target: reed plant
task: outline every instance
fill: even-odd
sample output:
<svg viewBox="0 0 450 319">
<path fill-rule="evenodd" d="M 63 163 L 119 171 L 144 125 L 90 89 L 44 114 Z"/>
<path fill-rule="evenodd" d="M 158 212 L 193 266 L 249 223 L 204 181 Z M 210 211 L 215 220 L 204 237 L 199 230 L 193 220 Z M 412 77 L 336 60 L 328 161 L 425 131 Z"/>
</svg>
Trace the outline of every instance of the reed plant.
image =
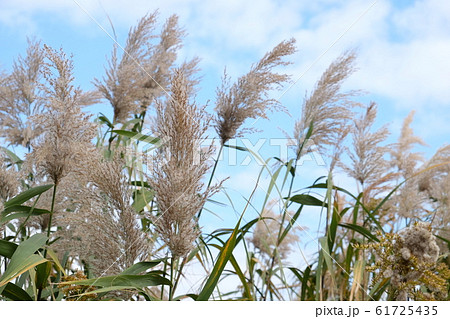
<svg viewBox="0 0 450 319">
<path fill-rule="evenodd" d="M 397 142 L 388 144 L 389 127 L 374 128 L 378 107 L 374 101 L 366 105 L 359 102 L 359 90 L 343 91 L 343 83 L 356 69 L 356 53 L 350 50 L 337 57 L 324 72 L 293 115 L 296 119 L 292 132 L 293 147 L 284 159 L 275 154 L 264 159 L 250 149 L 229 142 L 252 132 L 253 128 L 246 128 L 249 119 L 270 118 L 270 112 L 288 110 L 271 94 L 288 83 L 291 77 L 283 72 L 296 48 L 294 39 L 282 41 L 233 82 L 226 72 L 217 90 L 214 109 L 198 103 L 195 94 L 200 83 L 198 57 L 177 65 L 177 55 L 186 34 L 172 15 L 157 32 L 158 12 L 145 15 L 129 32 L 123 52 L 114 46 L 103 78 L 94 80 L 96 91 L 84 91 L 74 86 L 73 60 L 64 53 L 30 39 L 25 57 L 17 57 L 11 72 L 0 72 L 0 300 L 7 300 L 249 300 L 448 300 L 450 285 L 449 232 L 450 148 L 445 144 L 428 160 L 413 147 L 426 144 L 411 130 L 412 112 L 405 120 Z M 227 167 L 219 158 L 225 147 L 256 158 L 264 164 L 242 208 L 229 196 L 230 203 L 219 203 L 217 199 L 240 180 L 219 178 L 217 172 Z M 328 172 L 301 189 L 297 188 L 304 175 L 299 162 L 313 151 L 312 144 L 328 162 Z M 237 212 L 238 220 L 233 227 L 205 224 L 208 215 L 224 216 L 231 211 Z M 322 227 L 314 232 L 301 223 L 305 211 L 316 211 Z M 101 102 L 110 105 L 112 118 L 100 113 L 95 119 L 83 107 Z M 339 187 L 333 181 L 339 175 L 345 174 L 356 183 L 352 191 Z M 204 274 L 198 287 L 187 289 L 191 269 L 200 269 Z M 306 237 L 316 244 L 315 253 L 308 253 L 298 249 Z M 255 195 L 264 176 L 270 176 L 262 198 Z M 214 158 L 215 146 L 207 143 L 212 137 L 219 142 Z"/>
</svg>

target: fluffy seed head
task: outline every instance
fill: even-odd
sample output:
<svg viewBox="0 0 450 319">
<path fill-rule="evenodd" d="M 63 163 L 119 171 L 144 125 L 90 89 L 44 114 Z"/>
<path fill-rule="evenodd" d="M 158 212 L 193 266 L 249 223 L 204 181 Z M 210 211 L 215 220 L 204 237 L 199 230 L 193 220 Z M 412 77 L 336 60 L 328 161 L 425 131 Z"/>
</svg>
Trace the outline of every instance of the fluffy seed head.
<svg viewBox="0 0 450 319">
<path fill-rule="evenodd" d="M 58 184 L 62 178 L 71 172 L 75 172 L 81 169 L 82 159 L 87 151 L 93 147 L 91 142 L 96 132 L 96 126 L 89 121 L 90 116 L 83 113 L 78 102 L 81 91 L 73 87 L 73 66 L 71 60 L 67 59 L 62 51 L 55 51 L 45 46 L 45 53 L 48 61 L 43 68 L 43 73 L 47 83 L 43 88 L 47 97 L 45 105 L 47 112 L 33 116 L 32 120 L 36 122 L 43 131 L 42 135 L 32 144 L 33 150 L 27 157 L 27 165 L 29 169 L 35 168 L 38 176 L 44 176 L 50 179 L 54 184 Z"/>
<path fill-rule="evenodd" d="M 300 158 L 304 153 L 310 150 L 305 148 L 309 140 L 313 141 L 320 151 L 324 151 L 327 146 L 334 145 L 340 140 L 343 131 L 345 132 L 348 120 L 352 117 L 351 107 L 356 104 L 349 99 L 358 93 L 354 91 L 344 93 L 340 92 L 341 87 L 345 79 L 354 72 L 354 61 L 356 57 L 354 51 L 348 51 L 335 60 L 327 69 L 323 74 L 309 97 L 305 97 L 302 107 L 302 117 L 295 123 L 294 132 L 294 139 L 297 143 L 296 148 L 297 158 Z M 306 137 L 312 126 L 312 133 L 308 140 Z"/>
<path fill-rule="evenodd" d="M 194 217 L 203 206 L 207 198 L 217 191 L 218 185 L 205 190 L 202 180 L 211 165 L 207 161 L 213 150 L 211 146 L 200 151 L 209 120 L 203 107 L 199 108 L 193 103 L 189 101 L 190 83 L 181 71 L 176 70 L 172 79 L 170 89 L 171 97 L 163 103 L 156 103 L 157 114 L 154 125 L 154 130 L 163 142 L 154 158 L 153 167 L 149 181 L 156 194 L 156 199 L 159 209 L 159 214 L 153 219 L 156 229 L 174 256 L 185 256 L 192 248 L 193 244 L 199 233 Z"/>
<path fill-rule="evenodd" d="M 223 145 L 230 139 L 242 133 L 239 129 L 247 118 L 267 118 L 266 112 L 268 110 L 281 107 L 280 102 L 268 97 L 269 90 L 280 86 L 289 79 L 289 75 L 273 73 L 272 69 L 277 66 L 290 64 L 281 60 L 286 56 L 293 54 L 295 52 L 294 39 L 280 43 L 271 51 L 265 54 L 263 58 L 255 65 L 251 69 L 247 74 L 239 78 L 236 83 L 231 85 L 228 77 L 225 72 L 221 87 L 217 89 L 216 106 L 217 117 L 215 119 L 215 126 Z"/>
</svg>

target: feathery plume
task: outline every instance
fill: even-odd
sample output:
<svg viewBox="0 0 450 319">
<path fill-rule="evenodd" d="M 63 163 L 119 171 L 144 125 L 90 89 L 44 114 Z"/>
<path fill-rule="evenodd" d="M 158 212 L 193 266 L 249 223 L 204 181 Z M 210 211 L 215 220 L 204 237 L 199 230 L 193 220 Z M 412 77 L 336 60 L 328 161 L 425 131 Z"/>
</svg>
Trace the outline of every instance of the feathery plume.
<svg viewBox="0 0 450 319">
<path fill-rule="evenodd" d="M 130 29 L 124 51 L 120 61 L 115 44 L 105 76 L 102 81 L 96 79 L 95 83 L 97 88 L 110 103 L 114 110 L 114 121 L 123 123 L 133 114 L 139 114 L 145 111 L 154 100 L 162 95 L 169 82 L 173 65 L 177 57 L 177 52 L 181 47 L 181 40 L 185 35 L 185 31 L 178 26 L 178 18 L 175 14 L 168 18 L 159 36 L 159 44 L 151 43 L 158 37 L 154 34 L 158 12 L 145 15 L 138 23 L 136 27 Z M 195 70 L 198 60 L 194 59 L 186 64 L 186 68 Z"/>
<path fill-rule="evenodd" d="M 418 183 L 419 192 L 424 192 L 431 201 L 435 212 L 435 225 L 439 225 L 442 227 L 447 227 L 450 222 L 450 145 L 444 145 L 438 149 L 434 155 L 425 163 L 419 169 L 420 173 Z"/>
<path fill-rule="evenodd" d="M 31 141 L 41 133 L 41 129 L 34 122 L 29 119 L 33 114 L 41 114 L 44 102 L 42 94 L 39 89 L 39 83 L 41 79 L 41 71 L 44 60 L 44 53 L 41 49 L 40 42 L 33 40 L 28 40 L 28 46 L 25 58 L 20 55 L 13 65 L 13 72 L 9 75 L 4 75 L 2 81 L 0 81 L 0 125 L 2 129 L 0 132 L 0 136 L 12 145 L 20 145 L 28 147 Z"/>
<path fill-rule="evenodd" d="M 64 239 L 57 246 L 60 252 L 70 251 L 72 255 L 77 256 L 83 261 L 89 264 L 92 270 L 99 275 L 105 274 L 110 275 L 117 274 L 134 264 L 135 262 L 145 260 L 151 248 L 138 224 L 138 217 L 130 202 L 131 192 L 125 172 L 125 162 L 121 156 L 121 152 L 119 148 L 110 161 L 106 159 L 98 152 L 91 154 L 88 161 L 90 169 L 84 172 L 84 176 L 87 186 L 80 188 L 74 199 L 76 209 L 57 215 L 56 223 L 61 227 L 60 235 Z"/>
<path fill-rule="evenodd" d="M 373 101 L 366 109 L 363 115 L 354 121 L 351 129 L 353 150 L 348 152 L 350 159 L 350 166 L 343 163 L 339 163 L 346 173 L 360 183 L 364 192 L 365 199 L 374 198 L 377 194 L 386 188 L 381 186 L 393 178 L 389 171 L 389 164 L 384 157 L 388 151 L 388 147 L 379 145 L 385 141 L 389 134 L 387 127 L 385 126 L 373 132 L 371 130 L 376 118 L 377 112 L 377 106 Z"/>
<path fill-rule="evenodd" d="M 295 52 L 294 39 L 288 41 L 284 41 L 279 44 L 271 51 L 265 54 L 263 58 L 256 64 L 252 66 L 251 70 L 245 75 L 240 77 L 234 85 L 230 85 L 230 80 L 225 72 L 221 87 L 217 89 L 216 108 L 217 115 L 215 119 L 215 123 L 216 129 L 223 145 L 230 139 L 241 134 L 239 129 L 247 118 L 267 118 L 266 114 L 267 110 L 281 108 L 280 102 L 267 96 L 270 89 L 281 87 L 284 82 L 288 81 L 290 77 L 285 74 L 279 74 L 272 72 L 272 68 L 282 65 L 287 65 L 291 63 L 281 60 L 286 56 L 293 54 Z"/>
<path fill-rule="evenodd" d="M 199 233 L 194 217 L 203 206 L 207 198 L 217 191 L 218 185 L 205 190 L 202 178 L 211 166 L 207 161 L 213 150 L 211 146 L 205 149 L 199 154 L 201 144 L 204 139 L 209 120 L 203 107 L 197 107 L 195 103 L 191 103 L 187 94 L 190 90 L 189 83 L 181 71 L 176 70 L 172 79 L 170 90 L 172 96 L 163 103 L 157 102 L 156 107 L 156 117 L 154 125 L 154 131 L 161 139 L 163 143 L 155 157 L 149 181 L 156 194 L 156 199 L 159 209 L 159 215 L 154 218 L 154 226 L 174 256 L 185 256 L 192 248 L 193 244 Z"/>
<path fill-rule="evenodd" d="M 121 122 L 125 121 L 132 113 L 136 112 L 137 108 L 136 102 L 141 98 L 142 92 L 142 71 L 140 63 L 145 60 L 148 60 L 150 55 L 148 43 L 155 37 L 152 33 L 155 27 L 157 12 L 152 14 L 148 14 L 141 18 L 136 27 L 130 29 L 125 47 L 125 51 L 120 62 L 119 59 L 116 45 L 114 45 L 112 55 L 108 63 L 108 67 L 106 70 L 106 75 L 102 81 L 95 79 L 95 83 L 97 88 L 110 103 L 114 110 L 114 121 Z"/>
<path fill-rule="evenodd" d="M 266 209 L 264 209 L 256 225 L 252 236 L 249 241 L 265 256 L 269 259 L 273 257 L 276 254 L 277 259 L 281 260 L 286 259 L 289 253 L 291 252 L 293 243 L 298 242 L 299 238 L 295 231 L 297 230 L 295 227 L 288 233 L 281 243 L 278 243 L 278 239 L 282 220 L 282 215 L 274 213 L 273 207 L 275 203 L 271 202 Z M 289 221 L 285 219 L 285 223 L 289 223 Z"/>
<path fill-rule="evenodd" d="M 19 188 L 18 174 L 12 166 L 8 167 L 4 154 L 0 150 L 0 204 L 15 196 Z M 0 212 L 2 209 L 0 206 Z"/>
<path fill-rule="evenodd" d="M 419 163 L 424 161 L 422 153 L 412 152 L 412 150 L 416 144 L 426 146 L 426 143 L 419 137 L 414 135 L 413 129 L 410 126 L 413 120 L 414 115 L 416 111 L 411 111 L 408 115 L 404 120 L 402 127 L 400 136 L 397 143 L 394 143 L 392 148 L 390 152 L 391 156 L 391 165 L 396 168 L 402 175 L 406 179 L 414 174 Z"/>
<path fill-rule="evenodd" d="M 13 167 L 8 167 L 3 154 L 0 150 L 0 214 L 4 208 L 4 203 L 11 198 L 16 195 L 19 189 L 19 181 L 18 177 L 19 174 L 15 171 Z M 4 224 L 0 223 L 0 239 L 3 235 L 3 230 Z"/>
<path fill-rule="evenodd" d="M 303 147 L 307 133 L 312 124 L 312 134 L 309 139 L 314 141 L 315 145 L 322 151 L 329 145 L 335 145 L 345 127 L 348 121 L 353 116 L 349 108 L 356 104 L 349 99 L 358 93 L 355 91 L 344 93 L 339 92 L 343 82 L 348 76 L 354 72 L 354 67 L 355 53 L 352 51 L 348 51 L 335 60 L 326 70 L 318 81 L 312 94 L 304 99 L 301 118 L 295 123 L 294 132 L 294 138 L 297 144 L 297 158 L 301 157 L 304 147 Z"/>
<path fill-rule="evenodd" d="M 171 69 L 177 57 L 177 52 L 182 46 L 182 39 L 186 34 L 184 30 L 179 27 L 178 22 L 178 16 L 172 15 L 167 20 L 159 37 L 160 41 L 152 50 L 150 59 L 144 62 L 144 66 L 146 73 L 150 74 L 151 78 L 147 75 L 143 73 L 143 96 L 140 101 L 140 105 L 143 107 L 149 105 L 157 98 L 164 94 L 164 89 L 169 85 L 171 73 Z"/>
<path fill-rule="evenodd" d="M 82 168 L 84 154 L 94 146 L 91 142 L 96 132 L 96 126 L 89 121 L 90 116 L 83 113 L 78 103 L 78 97 L 81 93 L 80 89 L 75 89 L 71 83 L 73 79 L 73 68 L 72 61 L 68 59 L 62 51 L 55 51 L 45 46 L 45 53 L 49 62 L 44 65 L 43 74 L 49 86 L 43 87 L 47 97 L 45 103 L 46 113 L 36 115 L 31 118 L 44 130 L 42 134 L 32 145 L 34 150 L 27 155 L 26 161 L 27 169 L 36 168 L 38 177 L 43 176 L 47 177 L 56 185 L 67 175 L 71 172 L 76 172 Z"/>
<path fill-rule="evenodd" d="M 3 128 L 0 132 L 0 137 L 4 137 L 6 141 L 12 145 L 21 145 L 30 149 L 32 143 L 44 130 L 40 122 L 35 120 L 35 116 L 43 114 L 47 111 L 48 104 L 47 99 L 53 95 L 42 83 L 43 74 L 50 74 L 49 68 L 56 67 L 56 65 L 51 66 L 45 63 L 45 58 L 49 56 L 48 49 L 43 50 L 39 41 L 32 40 L 28 40 L 28 46 L 26 55 L 23 59 L 20 55 L 14 63 L 12 73 L 9 75 L 0 76 L 0 124 Z M 99 96 L 97 92 L 84 92 L 78 91 L 78 95 L 77 104 L 81 106 L 93 104 L 98 102 Z M 60 91 L 58 94 L 63 93 L 64 87 L 70 83 L 61 83 Z M 69 67 L 69 65 L 64 66 L 60 63 L 61 67 Z M 52 85 L 56 83 L 48 83 Z"/>
<path fill-rule="evenodd" d="M 406 181 L 392 199 L 396 204 L 398 213 L 405 218 L 418 217 L 422 215 L 425 211 L 423 205 L 426 199 L 425 194 L 419 192 L 419 181 L 418 177 L 411 178 L 417 171 L 418 165 L 424 161 L 423 155 L 417 152 L 413 152 L 412 150 L 416 144 L 421 145 L 426 145 L 422 139 L 414 135 L 414 133 L 410 126 L 412 122 L 414 114 L 412 110 L 404 120 L 400 136 L 397 143 L 394 143 L 390 149 L 390 156 L 391 154 L 390 164 L 402 178 L 406 180 Z"/>
</svg>

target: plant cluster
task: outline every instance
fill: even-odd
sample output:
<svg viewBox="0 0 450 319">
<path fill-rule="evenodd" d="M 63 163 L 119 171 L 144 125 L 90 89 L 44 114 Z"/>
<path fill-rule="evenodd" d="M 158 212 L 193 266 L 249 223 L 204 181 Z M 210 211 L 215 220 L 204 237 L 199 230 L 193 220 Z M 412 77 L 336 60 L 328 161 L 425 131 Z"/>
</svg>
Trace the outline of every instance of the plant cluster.
<svg viewBox="0 0 450 319">
<path fill-rule="evenodd" d="M 405 120 L 397 143 L 387 144 L 388 127 L 374 128 L 377 112 L 377 103 L 362 104 L 358 101 L 359 91 L 342 91 L 343 82 L 355 71 L 356 52 L 346 51 L 324 71 L 311 93 L 305 95 L 292 131 L 293 148 L 288 158 L 272 157 L 260 160 L 264 164 L 244 207 L 217 203 L 214 195 L 227 192 L 223 185 L 232 185 L 234 180 L 214 180 L 221 153 L 228 147 L 255 156 L 250 149 L 231 145 L 228 141 L 254 130 L 245 126 L 248 119 L 269 118 L 269 111 L 286 111 L 286 107 L 272 97 L 273 90 L 280 90 L 291 78 L 277 69 L 293 63 L 288 59 L 296 50 L 294 38 L 280 42 L 234 82 L 226 73 L 217 89 L 214 111 L 198 103 L 195 96 L 199 82 L 198 58 L 179 63 L 177 57 L 185 32 L 178 24 L 178 17 L 170 16 L 157 33 L 158 12 L 145 15 L 129 33 L 123 52 L 115 46 L 107 63 L 104 78 L 94 80 L 95 91 L 84 91 L 74 86 L 73 61 L 64 53 L 30 39 L 26 56 L 16 59 L 10 73 L 0 73 L 0 283 L 0 300 L 164 300 L 448 300 L 450 283 L 449 240 L 450 146 L 444 145 L 428 160 L 414 150 L 414 146 L 426 144 L 411 130 L 412 112 Z M 307 187 L 296 189 L 302 173 L 299 161 L 312 151 L 312 144 L 329 160 L 328 175 L 320 177 Z M 323 226 L 312 240 L 317 243 L 317 253 L 309 257 L 297 250 L 303 234 L 312 235 L 300 222 L 304 210 L 315 210 Z M 224 214 L 233 208 L 240 216 L 235 227 L 205 232 L 203 221 L 206 214 Z M 179 292 L 193 265 L 204 270 L 204 278 L 197 289 Z M 94 119 L 83 107 L 105 102 L 112 108 L 112 119 L 100 113 Z M 346 174 L 355 181 L 355 192 L 334 185 L 337 172 Z M 262 202 L 254 195 L 264 172 L 271 178 Z M 214 159 L 215 145 L 204 145 L 214 130 L 220 143 Z M 220 283 L 229 279 L 237 282 L 235 290 L 223 291 Z"/>
</svg>

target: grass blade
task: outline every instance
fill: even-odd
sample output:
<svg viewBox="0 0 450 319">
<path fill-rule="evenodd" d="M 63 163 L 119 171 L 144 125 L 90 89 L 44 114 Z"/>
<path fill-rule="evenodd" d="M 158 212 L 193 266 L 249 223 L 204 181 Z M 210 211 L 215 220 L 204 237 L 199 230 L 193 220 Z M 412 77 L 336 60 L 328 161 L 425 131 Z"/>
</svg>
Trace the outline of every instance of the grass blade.
<svg viewBox="0 0 450 319">
<path fill-rule="evenodd" d="M 243 216 L 242 214 L 234 230 L 219 254 L 215 263 L 214 267 L 197 299 L 199 301 L 207 301 L 213 292 L 226 265 L 231 256 L 235 246 L 237 235 L 239 231 L 239 226 Z"/>
<path fill-rule="evenodd" d="M 171 286 L 171 282 L 166 278 L 163 277 L 159 271 L 155 271 L 142 275 L 126 275 L 108 276 L 97 278 L 83 280 L 73 281 L 68 281 L 64 284 L 71 284 L 91 286 L 106 287 L 128 287 L 141 288 L 150 286 L 165 285 Z"/>
<path fill-rule="evenodd" d="M 112 132 L 122 136 L 127 137 L 131 139 L 142 141 L 146 143 L 155 144 L 157 144 L 160 140 L 160 138 L 154 137 L 137 132 L 135 132 L 124 130 L 112 130 Z"/>
<path fill-rule="evenodd" d="M 5 209 L 6 209 L 12 206 L 19 205 L 20 205 L 32 198 L 43 193 L 53 187 L 53 184 L 49 184 L 47 185 L 43 185 L 34 187 L 23 192 L 8 201 L 4 203 Z"/>
<path fill-rule="evenodd" d="M 0 256 L 6 257 L 7 258 L 11 258 L 16 250 L 18 246 L 17 244 L 4 240 L 0 240 Z"/>
<path fill-rule="evenodd" d="M 121 275 L 137 275 L 142 272 L 146 271 L 146 270 L 154 267 L 164 260 L 165 259 L 160 259 L 156 260 L 147 262 L 139 262 L 133 265 L 122 272 Z"/>
<path fill-rule="evenodd" d="M 48 260 L 38 255 L 34 254 L 37 250 L 45 245 L 47 238 L 44 234 L 36 234 L 20 244 L 15 251 L 11 258 L 11 260 L 6 270 L 0 278 L 0 287 L 6 285 L 7 283 L 23 273 L 36 266 L 47 261 Z"/>
<path fill-rule="evenodd" d="M 40 209 L 32 207 L 20 205 L 14 205 L 9 207 L 3 211 L 0 217 L 0 222 L 5 223 L 15 219 L 32 216 L 37 216 L 45 214 L 50 214 L 50 211 L 49 211 L 45 209 Z"/>
<path fill-rule="evenodd" d="M 310 195 L 306 194 L 297 194 L 299 195 L 295 195 L 289 198 L 290 201 L 304 205 L 308 206 L 312 206 L 327 207 L 327 203 L 324 202 Z"/>
<path fill-rule="evenodd" d="M 372 241 L 379 242 L 379 239 L 368 230 L 365 228 L 361 226 L 353 224 L 343 223 L 338 225 L 355 231 L 359 233 L 368 239 Z"/>
<path fill-rule="evenodd" d="M 11 300 L 16 301 L 31 301 L 33 300 L 29 294 L 24 290 L 20 287 L 12 283 L 8 283 L 5 287 L 1 293 L 3 296 Z"/>
</svg>

